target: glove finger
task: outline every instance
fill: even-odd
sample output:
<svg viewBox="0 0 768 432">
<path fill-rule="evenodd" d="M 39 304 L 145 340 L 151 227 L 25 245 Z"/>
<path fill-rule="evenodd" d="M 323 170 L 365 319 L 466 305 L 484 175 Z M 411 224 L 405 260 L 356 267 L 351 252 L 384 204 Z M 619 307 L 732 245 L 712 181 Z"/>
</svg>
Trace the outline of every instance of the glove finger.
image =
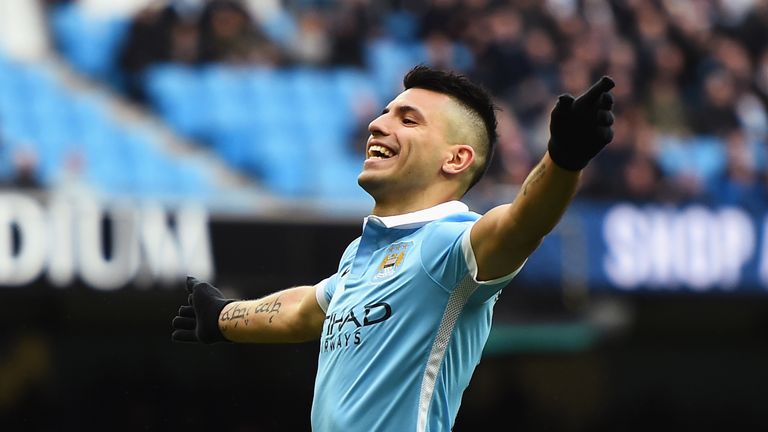
<svg viewBox="0 0 768 432">
<path fill-rule="evenodd" d="M 553 119 L 560 117 L 564 113 L 570 111 L 572 105 L 574 101 L 574 97 L 569 94 L 563 94 L 558 97 L 558 100 L 553 110 L 551 115 Z"/>
<path fill-rule="evenodd" d="M 187 302 L 188 300 L 188 305 L 193 306 L 193 294 L 189 294 L 188 297 Z"/>
<path fill-rule="evenodd" d="M 558 98 L 556 108 L 561 106 L 566 108 L 570 106 L 574 101 L 575 100 L 573 96 L 569 94 L 561 94 Z"/>
<path fill-rule="evenodd" d="M 192 293 L 194 290 L 195 285 L 199 283 L 197 279 L 193 277 L 189 276 L 187 276 L 186 281 L 186 289 L 188 293 Z"/>
<path fill-rule="evenodd" d="M 174 330 L 195 330 L 196 326 L 196 320 L 193 318 L 175 316 L 172 322 L 172 326 Z"/>
<path fill-rule="evenodd" d="M 607 92 L 602 94 L 600 98 L 598 103 L 598 107 L 599 109 L 610 110 L 612 109 L 614 101 L 613 95 Z"/>
<path fill-rule="evenodd" d="M 190 304 L 193 306 L 198 307 L 197 303 L 200 303 L 200 305 L 204 306 L 209 303 L 214 299 L 219 300 L 223 300 L 224 296 L 222 292 L 217 288 L 210 284 L 201 282 L 195 287 L 195 292 L 192 296 L 193 300 Z"/>
<path fill-rule="evenodd" d="M 186 306 L 186 305 L 180 307 L 178 313 L 179 316 L 191 318 L 196 318 L 195 309 L 191 306 Z"/>
<path fill-rule="evenodd" d="M 195 330 L 196 326 L 196 321 L 194 318 L 190 318 L 186 317 L 176 316 L 172 322 L 172 326 L 174 329 L 191 330 Z"/>
<path fill-rule="evenodd" d="M 600 126 L 611 126 L 614 122 L 614 116 L 610 111 L 600 110 L 597 113 L 597 124 Z"/>
<path fill-rule="evenodd" d="M 578 97 L 575 103 L 579 105 L 592 105 L 597 103 L 601 95 L 613 88 L 616 85 L 610 77 L 604 76 L 589 88 L 585 93 Z"/>
<path fill-rule="evenodd" d="M 176 342 L 180 342 L 193 343 L 199 342 L 195 334 L 195 330 L 175 330 L 172 334 L 172 340 Z"/>
<path fill-rule="evenodd" d="M 598 129 L 598 134 L 600 138 L 600 142 L 606 145 L 612 141 L 614 133 L 611 127 L 602 127 Z"/>
</svg>

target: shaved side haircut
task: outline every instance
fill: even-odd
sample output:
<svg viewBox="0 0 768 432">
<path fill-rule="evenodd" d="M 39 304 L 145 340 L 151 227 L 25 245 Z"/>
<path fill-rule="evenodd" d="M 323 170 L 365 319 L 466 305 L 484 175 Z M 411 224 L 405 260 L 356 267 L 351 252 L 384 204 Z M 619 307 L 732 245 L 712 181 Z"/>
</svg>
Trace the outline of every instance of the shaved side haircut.
<svg viewBox="0 0 768 432">
<path fill-rule="evenodd" d="M 424 65 L 419 65 L 408 71 L 403 80 L 404 89 L 417 88 L 432 91 L 450 96 L 464 109 L 468 123 L 473 130 L 471 132 L 476 138 L 474 143 L 466 143 L 473 146 L 482 164 L 474 170 L 467 190 L 471 189 L 483 176 L 487 170 L 493 155 L 498 136 L 496 131 L 497 123 L 495 112 L 497 108 L 493 103 L 490 93 L 481 86 L 471 81 L 464 75 L 450 71 L 434 69 Z"/>
</svg>

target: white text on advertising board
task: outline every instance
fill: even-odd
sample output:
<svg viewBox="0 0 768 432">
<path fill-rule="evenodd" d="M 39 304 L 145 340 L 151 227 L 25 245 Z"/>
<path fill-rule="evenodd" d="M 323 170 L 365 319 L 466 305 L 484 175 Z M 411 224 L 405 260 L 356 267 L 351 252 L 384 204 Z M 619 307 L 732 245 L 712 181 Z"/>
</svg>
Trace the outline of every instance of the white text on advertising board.
<svg viewBox="0 0 768 432">
<path fill-rule="evenodd" d="M 52 196 L 45 205 L 35 198 L 20 194 L 0 194 L 0 286 L 24 286 L 34 281 L 44 273 L 53 285 L 63 287 L 72 284 L 78 278 L 93 288 L 100 290 L 115 290 L 130 284 L 141 286 L 175 283 L 188 273 L 204 279 L 211 279 L 214 272 L 206 210 L 197 206 L 182 206 L 171 211 L 152 203 L 103 204 L 88 196 L 75 199 Z M 111 245 L 105 254 L 105 236 L 109 236 Z M 112 224 L 102 223 L 107 217 Z"/>
</svg>

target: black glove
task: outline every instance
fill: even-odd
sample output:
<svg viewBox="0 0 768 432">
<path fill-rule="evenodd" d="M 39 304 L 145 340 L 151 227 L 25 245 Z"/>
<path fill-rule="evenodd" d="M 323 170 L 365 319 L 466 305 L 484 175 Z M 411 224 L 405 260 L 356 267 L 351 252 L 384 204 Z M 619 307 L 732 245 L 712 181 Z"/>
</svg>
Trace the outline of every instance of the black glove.
<svg viewBox="0 0 768 432">
<path fill-rule="evenodd" d="M 220 342 L 228 342 L 221 332 L 218 324 L 221 311 L 228 304 L 237 300 L 232 299 L 226 299 L 218 289 L 207 283 L 199 281 L 191 276 L 186 278 L 186 289 L 188 293 L 188 305 L 182 305 L 172 323 L 173 330 L 172 340 L 178 342 L 198 342 L 209 344 Z"/>
<path fill-rule="evenodd" d="M 583 94 L 575 99 L 569 93 L 559 96 L 558 101 L 551 114 L 550 127 L 550 139 L 548 145 L 549 156 L 557 165 L 567 170 L 576 171 L 583 169 L 591 159 L 613 139 L 613 131 L 611 127 L 614 121 L 614 117 L 611 111 L 613 104 L 613 97 L 609 92 L 615 85 L 611 78 L 604 76 Z"/>
</svg>

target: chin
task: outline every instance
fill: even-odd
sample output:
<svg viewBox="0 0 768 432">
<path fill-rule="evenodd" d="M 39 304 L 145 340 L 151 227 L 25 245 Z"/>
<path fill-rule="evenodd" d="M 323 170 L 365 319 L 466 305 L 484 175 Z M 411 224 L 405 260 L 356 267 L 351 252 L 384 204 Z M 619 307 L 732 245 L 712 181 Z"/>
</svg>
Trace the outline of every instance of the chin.
<svg viewBox="0 0 768 432">
<path fill-rule="evenodd" d="M 369 192 L 369 188 L 373 187 L 373 185 L 377 183 L 377 182 L 364 172 L 361 172 L 357 178 L 357 182 L 360 187 Z"/>
<path fill-rule="evenodd" d="M 388 183 L 386 179 L 369 172 L 364 171 L 359 174 L 357 179 L 358 185 L 370 195 L 375 198 L 377 192 L 385 189 Z"/>
</svg>

